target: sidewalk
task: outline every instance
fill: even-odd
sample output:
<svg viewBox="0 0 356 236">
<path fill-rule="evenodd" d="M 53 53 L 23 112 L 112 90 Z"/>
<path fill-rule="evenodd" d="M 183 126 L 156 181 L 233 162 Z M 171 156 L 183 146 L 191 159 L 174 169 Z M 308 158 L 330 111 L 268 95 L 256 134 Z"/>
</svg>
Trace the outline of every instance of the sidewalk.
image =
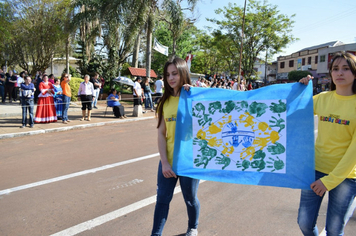
<svg viewBox="0 0 356 236">
<path fill-rule="evenodd" d="M 133 117 L 133 105 L 122 103 L 125 108 L 125 112 L 128 118 L 124 119 L 119 119 L 114 116 L 111 106 L 107 108 L 106 116 L 105 117 L 106 104 L 106 100 L 99 100 L 97 105 L 98 109 L 92 109 L 92 117 L 91 121 L 80 121 L 81 115 L 81 102 L 72 102 L 68 111 L 68 116 L 71 121 L 67 124 L 63 124 L 61 120 L 53 123 L 43 123 L 35 124 L 33 128 L 29 128 L 28 124 L 25 128 L 20 128 L 22 125 L 22 109 L 18 102 L 0 104 L 0 140 L 8 138 L 19 137 L 27 135 L 34 135 L 44 133 L 55 132 L 92 127 L 115 123 L 130 122 L 155 118 L 155 112 L 148 111 L 140 117 Z"/>
</svg>

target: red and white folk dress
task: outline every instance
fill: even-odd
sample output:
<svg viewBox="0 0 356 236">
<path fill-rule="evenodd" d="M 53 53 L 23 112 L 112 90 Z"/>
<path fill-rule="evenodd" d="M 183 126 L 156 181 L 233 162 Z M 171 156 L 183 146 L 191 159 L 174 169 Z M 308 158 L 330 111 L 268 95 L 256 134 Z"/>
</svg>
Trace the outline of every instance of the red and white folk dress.
<svg viewBox="0 0 356 236">
<path fill-rule="evenodd" d="M 41 82 L 39 86 L 40 92 L 39 97 L 38 95 L 38 100 L 36 113 L 34 121 L 36 123 L 44 123 L 57 122 L 57 118 L 56 111 L 53 98 L 54 90 L 52 83 L 48 82 Z"/>
</svg>

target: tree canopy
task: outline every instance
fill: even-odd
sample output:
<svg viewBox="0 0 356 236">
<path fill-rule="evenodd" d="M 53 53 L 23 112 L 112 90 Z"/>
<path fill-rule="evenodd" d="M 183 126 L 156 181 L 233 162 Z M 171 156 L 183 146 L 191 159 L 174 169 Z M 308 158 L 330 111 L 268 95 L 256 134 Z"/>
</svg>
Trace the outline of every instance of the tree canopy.
<svg viewBox="0 0 356 236">
<path fill-rule="evenodd" d="M 38 71 L 43 71 L 48 68 L 53 57 L 63 57 L 69 54 L 79 59 L 79 67 L 81 75 L 99 72 L 105 79 L 110 80 L 118 76 L 120 69 L 124 63 L 130 63 L 133 55 L 145 63 L 159 74 L 163 72 L 164 63 L 170 58 L 177 57 L 185 58 L 190 51 L 194 56 L 192 63 L 192 72 L 205 74 L 222 73 L 236 74 L 239 67 L 241 40 L 243 35 L 242 69 L 247 77 L 252 77 L 254 73 L 254 64 L 257 58 L 264 57 L 267 53 L 269 57 L 279 52 L 290 43 L 296 40 L 291 34 L 293 23 L 293 17 L 281 13 L 276 6 L 270 4 L 266 1 L 249 0 L 246 11 L 244 32 L 242 36 L 242 26 L 243 8 L 234 3 L 216 10 L 216 13 L 222 15 L 222 20 L 208 19 L 217 25 L 216 29 L 208 32 L 197 28 L 194 24 L 195 18 L 188 18 L 186 12 L 194 12 L 198 0 L 80 0 L 5 0 L 0 2 L 0 39 L 4 42 L 0 45 L 2 65 L 5 60 L 12 66 L 18 66 L 32 74 Z M 160 43 L 169 47 L 169 57 L 151 50 L 152 38 L 156 38 Z"/>
</svg>

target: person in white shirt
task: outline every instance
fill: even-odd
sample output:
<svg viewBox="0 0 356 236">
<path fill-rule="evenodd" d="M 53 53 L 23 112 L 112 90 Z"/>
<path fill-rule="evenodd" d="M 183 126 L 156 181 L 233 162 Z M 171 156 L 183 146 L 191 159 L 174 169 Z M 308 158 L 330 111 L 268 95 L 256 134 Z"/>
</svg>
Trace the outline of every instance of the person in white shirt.
<svg viewBox="0 0 356 236">
<path fill-rule="evenodd" d="M 235 90 L 239 90 L 239 84 L 237 79 L 235 79 L 233 85 L 232 89 Z"/>
<path fill-rule="evenodd" d="M 24 71 L 23 72 L 22 71 L 18 77 L 17 75 L 16 89 L 16 93 L 15 97 L 17 98 L 18 95 L 19 97 L 20 103 L 21 105 L 21 99 L 22 95 L 21 91 L 20 87 L 21 89 L 21 84 L 25 82 L 24 79 L 26 75 Z"/>
<path fill-rule="evenodd" d="M 142 95 L 143 93 L 141 85 L 142 79 L 141 77 L 137 77 L 135 81 L 135 83 L 133 87 L 133 94 L 134 102 L 134 106 L 138 105 L 142 105 Z M 146 111 L 142 111 L 142 113 L 146 113 Z"/>
<path fill-rule="evenodd" d="M 157 103 L 161 97 L 162 97 L 163 93 L 164 84 L 162 76 L 158 76 L 157 82 L 156 80 L 154 87 L 155 89 L 155 96 L 156 98 L 154 100 L 154 104 L 158 104 Z"/>
<path fill-rule="evenodd" d="M 93 83 L 90 82 L 90 77 L 89 75 L 85 75 L 84 80 L 85 81 L 81 83 L 78 92 L 78 100 L 82 102 L 82 118 L 80 119 L 81 121 L 86 120 L 90 121 L 91 119 L 92 102 L 93 102 L 95 98 L 95 93 L 96 95 L 94 88 Z M 87 119 L 85 119 L 86 111 L 87 109 L 88 111 Z"/>
</svg>

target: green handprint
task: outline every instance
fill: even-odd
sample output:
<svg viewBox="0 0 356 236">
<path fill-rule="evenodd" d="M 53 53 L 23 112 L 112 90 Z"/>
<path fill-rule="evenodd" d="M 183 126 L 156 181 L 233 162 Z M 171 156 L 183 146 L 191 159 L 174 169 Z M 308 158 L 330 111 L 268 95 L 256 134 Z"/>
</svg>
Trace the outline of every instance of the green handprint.
<svg viewBox="0 0 356 236">
<path fill-rule="evenodd" d="M 281 144 L 277 142 L 276 141 L 275 145 L 272 145 L 268 146 L 267 150 L 273 155 L 281 154 L 285 152 L 285 147 Z"/>
<path fill-rule="evenodd" d="M 272 102 L 269 108 L 270 108 L 270 110 L 274 113 L 282 113 L 286 111 L 286 103 L 285 103 L 280 100 L 279 99 L 279 104 L 274 103 Z"/>
<path fill-rule="evenodd" d="M 223 171 L 226 167 L 230 165 L 231 161 L 232 160 L 223 154 L 222 155 L 221 153 L 222 157 L 217 157 L 216 160 L 216 164 L 223 164 L 222 170 L 223 168 Z"/>
<path fill-rule="evenodd" d="M 250 166 L 250 162 L 247 160 L 243 160 L 241 164 L 240 165 L 240 161 L 237 161 L 236 163 L 236 167 L 239 168 L 243 167 L 242 171 L 243 171 L 249 168 Z"/>
</svg>

